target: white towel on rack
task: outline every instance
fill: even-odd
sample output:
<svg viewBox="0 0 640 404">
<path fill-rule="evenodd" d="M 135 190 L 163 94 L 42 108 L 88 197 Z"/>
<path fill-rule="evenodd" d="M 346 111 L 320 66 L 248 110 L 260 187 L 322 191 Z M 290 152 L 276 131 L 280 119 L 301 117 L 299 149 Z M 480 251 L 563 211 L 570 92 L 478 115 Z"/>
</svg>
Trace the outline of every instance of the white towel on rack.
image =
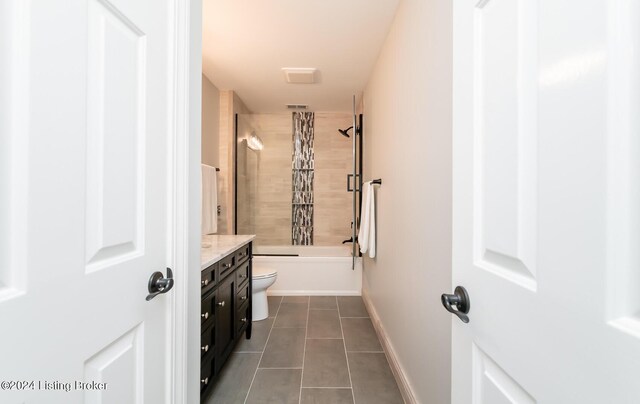
<svg viewBox="0 0 640 404">
<path fill-rule="evenodd" d="M 201 178 L 202 204 L 202 217 L 201 222 L 202 234 L 211 234 L 217 232 L 217 183 L 216 168 L 203 164 L 202 163 Z"/>
<path fill-rule="evenodd" d="M 369 257 L 374 259 L 376 252 L 376 233 L 375 210 L 375 195 L 372 182 L 369 181 L 362 184 L 363 196 L 364 203 L 363 210 L 361 214 L 361 218 L 360 227 L 358 235 L 358 242 L 360 246 L 360 250 L 363 254 L 369 251 Z"/>
</svg>

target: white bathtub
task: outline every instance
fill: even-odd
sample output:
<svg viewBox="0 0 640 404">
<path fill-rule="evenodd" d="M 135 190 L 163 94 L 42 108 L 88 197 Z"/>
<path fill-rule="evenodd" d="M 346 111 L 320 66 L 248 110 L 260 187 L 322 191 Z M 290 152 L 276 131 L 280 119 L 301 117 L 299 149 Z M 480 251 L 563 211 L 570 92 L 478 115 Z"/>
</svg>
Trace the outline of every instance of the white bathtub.
<svg viewBox="0 0 640 404">
<path fill-rule="evenodd" d="M 255 246 L 253 252 L 254 256 L 253 261 L 254 267 L 265 267 L 274 269 L 278 272 L 276 281 L 268 290 L 269 295 L 283 296 L 288 295 L 361 295 L 362 277 L 362 259 L 357 257 L 354 271 L 352 267 L 351 246 L 339 246 L 335 247 L 319 246 Z M 264 257 L 260 254 L 270 254 Z"/>
</svg>

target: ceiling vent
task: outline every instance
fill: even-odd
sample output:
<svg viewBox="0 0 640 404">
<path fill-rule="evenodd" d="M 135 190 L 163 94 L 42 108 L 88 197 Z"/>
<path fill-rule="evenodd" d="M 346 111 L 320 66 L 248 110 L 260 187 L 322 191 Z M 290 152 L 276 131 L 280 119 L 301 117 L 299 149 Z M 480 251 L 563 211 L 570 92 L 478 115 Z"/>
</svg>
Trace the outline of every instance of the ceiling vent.
<svg viewBox="0 0 640 404">
<path fill-rule="evenodd" d="M 315 83 L 316 79 L 316 68 L 283 68 L 282 70 L 284 74 L 286 82 L 292 84 L 311 84 Z"/>
<path fill-rule="evenodd" d="M 286 104 L 287 109 L 307 109 L 308 107 L 308 105 L 300 104 Z"/>
</svg>

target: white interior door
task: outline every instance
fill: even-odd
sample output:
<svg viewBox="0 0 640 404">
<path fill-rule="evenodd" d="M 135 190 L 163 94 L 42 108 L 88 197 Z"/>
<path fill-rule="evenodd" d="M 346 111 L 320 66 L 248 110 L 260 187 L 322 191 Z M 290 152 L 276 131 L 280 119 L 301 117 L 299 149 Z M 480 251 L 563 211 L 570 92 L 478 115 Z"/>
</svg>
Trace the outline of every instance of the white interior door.
<svg viewBox="0 0 640 404">
<path fill-rule="evenodd" d="M 170 391 L 169 293 L 146 302 L 148 280 L 154 271 L 166 273 L 168 234 L 167 227 L 168 172 L 166 166 L 171 100 L 170 72 L 172 32 L 169 1 L 147 0 L 9 0 L 0 2 L 0 64 L 1 154 L 0 299 L 0 379 L 13 385 L 3 384 L 0 396 L 1 403 L 164 403 Z M 107 383 L 87 390 L 75 382 Z"/>
<path fill-rule="evenodd" d="M 640 403 L 640 113 L 640 3 L 634 0 L 455 0 L 454 7 L 454 87 L 453 286 L 464 285 L 471 299 L 468 325 L 453 317 L 452 396 L 453 403 Z"/>
</svg>

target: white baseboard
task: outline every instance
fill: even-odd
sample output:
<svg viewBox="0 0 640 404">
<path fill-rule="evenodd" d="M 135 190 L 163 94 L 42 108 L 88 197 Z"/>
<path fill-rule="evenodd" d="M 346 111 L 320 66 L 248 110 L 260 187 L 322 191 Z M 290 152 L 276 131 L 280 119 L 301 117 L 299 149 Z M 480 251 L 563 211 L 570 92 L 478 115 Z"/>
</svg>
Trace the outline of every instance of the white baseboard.
<svg viewBox="0 0 640 404">
<path fill-rule="evenodd" d="M 375 330 L 382 345 L 391 369 L 405 403 L 410 404 L 418 404 L 410 384 L 394 350 L 387 336 L 383 326 L 377 313 L 365 290 L 363 289 L 362 294 L 363 300 L 371 318 Z"/>
</svg>

